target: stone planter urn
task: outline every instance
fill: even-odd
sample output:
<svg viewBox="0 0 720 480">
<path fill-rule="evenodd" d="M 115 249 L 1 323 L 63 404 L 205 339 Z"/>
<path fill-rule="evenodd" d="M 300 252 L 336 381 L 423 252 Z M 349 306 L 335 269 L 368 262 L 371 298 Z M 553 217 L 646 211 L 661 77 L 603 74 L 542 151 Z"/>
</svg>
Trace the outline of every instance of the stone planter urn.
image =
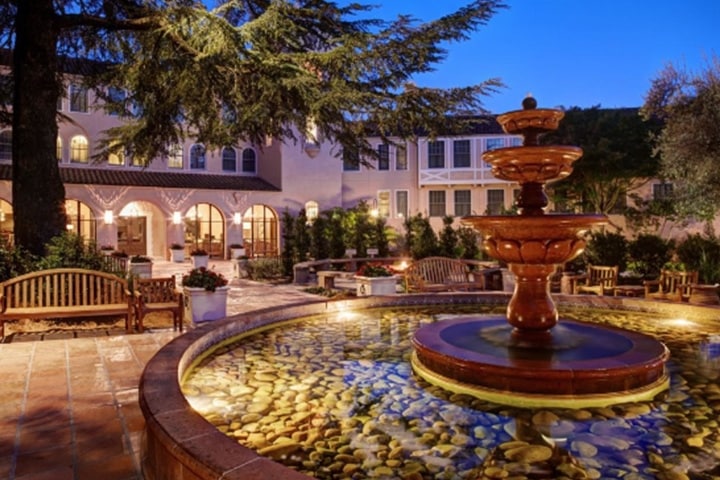
<svg viewBox="0 0 720 480">
<path fill-rule="evenodd" d="M 207 269 L 209 259 L 209 255 L 205 254 L 207 255 L 191 255 L 192 260 L 194 269 L 195 268 L 206 267 Z"/>
<path fill-rule="evenodd" d="M 185 253 L 184 248 L 171 248 L 170 251 L 170 258 L 172 262 L 177 263 L 183 263 L 185 259 Z"/>
<path fill-rule="evenodd" d="M 397 293 L 396 288 L 397 280 L 395 276 L 383 277 L 375 277 L 355 276 L 356 286 L 356 295 L 359 297 L 375 295 L 394 295 Z"/>
<path fill-rule="evenodd" d="M 217 287 L 214 292 L 197 287 L 183 287 L 184 301 L 184 312 L 185 318 L 191 318 L 194 325 L 209 321 L 218 320 L 226 317 L 229 286 Z"/>
<path fill-rule="evenodd" d="M 237 259 L 246 255 L 246 249 L 243 247 L 235 247 L 231 246 L 230 249 L 230 259 L 233 260 Z"/>
<path fill-rule="evenodd" d="M 152 278 L 152 271 L 153 263 L 150 261 L 135 262 L 131 261 L 128 264 L 128 272 L 129 276 L 133 277 L 144 278 Z"/>
</svg>

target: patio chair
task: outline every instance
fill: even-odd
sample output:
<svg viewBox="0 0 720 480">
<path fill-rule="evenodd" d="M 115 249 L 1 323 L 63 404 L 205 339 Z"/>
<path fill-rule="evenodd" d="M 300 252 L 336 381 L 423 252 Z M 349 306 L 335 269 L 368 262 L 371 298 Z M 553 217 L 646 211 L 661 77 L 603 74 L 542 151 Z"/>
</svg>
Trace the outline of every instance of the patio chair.
<svg viewBox="0 0 720 480">
<path fill-rule="evenodd" d="M 582 293 L 595 294 L 601 296 L 607 294 L 612 294 L 614 288 L 617 284 L 619 270 L 619 266 L 599 266 L 589 265 L 586 274 L 575 277 L 574 294 L 584 294 Z"/>
<path fill-rule="evenodd" d="M 657 280 L 652 280 L 644 281 L 645 291 L 645 297 L 649 299 L 674 301 L 678 302 L 683 301 L 688 301 L 691 291 L 691 285 L 698 283 L 698 271 L 684 271 L 662 270 L 660 276 Z"/>
<path fill-rule="evenodd" d="M 144 330 L 143 320 L 146 314 L 151 312 L 166 311 L 170 312 L 173 317 L 173 328 L 183 332 L 183 314 L 184 310 L 182 293 L 175 287 L 175 279 L 172 277 L 152 278 L 137 278 L 133 280 L 134 302 L 134 309 L 136 326 L 139 332 Z"/>
</svg>

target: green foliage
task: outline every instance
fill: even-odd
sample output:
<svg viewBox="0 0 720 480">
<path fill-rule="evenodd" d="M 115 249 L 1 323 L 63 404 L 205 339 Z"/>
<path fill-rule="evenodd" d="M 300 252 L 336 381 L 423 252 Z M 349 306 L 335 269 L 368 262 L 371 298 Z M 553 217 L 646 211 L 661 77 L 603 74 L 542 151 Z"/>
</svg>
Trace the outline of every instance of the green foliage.
<svg viewBox="0 0 720 480">
<path fill-rule="evenodd" d="M 667 262 L 671 260 L 674 247 L 674 242 L 671 240 L 666 240 L 657 235 L 647 234 L 641 234 L 629 243 L 628 250 L 631 260 L 628 264 L 628 269 L 643 275 L 646 278 L 654 278 L 658 277 L 662 268 Z"/>
<path fill-rule="evenodd" d="M 622 234 L 604 231 L 592 232 L 590 238 L 584 253 L 585 261 L 591 265 L 619 266 L 620 271 L 624 271 L 627 267 L 628 249 L 628 241 Z"/>
<path fill-rule="evenodd" d="M 293 234 L 294 234 L 294 259 L 295 263 L 307 261 L 311 243 L 311 238 L 308 223 L 308 219 L 304 208 L 299 211 L 299 212 L 295 219 Z"/>
<path fill-rule="evenodd" d="M 464 226 L 459 228 L 457 233 L 461 250 L 460 258 L 467 259 L 480 259 L 481 255 L 480 242 L 480 235 L 472 228 Z"/>
<path fill-rule="evenodd" d="M 345 214 L 344 209 L 338 207 L 326 213 L 328 225 L 329 251 L 329 258 L 344 258 L 346 248 L 345 246 L 343 226 Z"/>
<path fill-rule="evenodd" d="M 418 259 L 438 254 L 438 241 L 437 236 L 430 224 L 429 218 L 424 218 L 419 212 L 417 215 L 406 218 L 404 224 L 406 232 L 406 246 L 409 250 L 409 254 L 413 259 Z"/>
<path fill-rule="evenodd" d="M 378 257 L 387 257 L 389 254 L 389 240 L 386 225 L 386 220 L 383 218 L 376 218 L 374 221 L 374 226 L 371 243 L 378 249 Z"/>
<path fill-rule="evenodd" d="M 4 281 L 17 276 L 33 271 L 34 267 L 35 259 L 29 252 L 25 251 L 22 247 L 10 245 L 5 238 L 0 238 L 0 282 Z"/>
<path fill-rule="evenodd" d="M 704 235 L 697 234 L 689 235 L 678 245 L 676 252 L 679 259 L 685 266 L 687 270 L 693 270 L 698 271 L 701 282 L 711 284 L 720 283 L 720 240 L 711 232 Z"/>
<path fill-rule="evenodd" d="M 552 196 L 565 200 L 566 208 L 572 212 L 577 206 L 582 211 L 609 214 L 622 203 L 627 192 L 641 185 L 647 178 L 655 176 L 658 170 L 658 160 L 653 157 L 650 134 L 658 129 L 658 122 L 642 119 L 637 109 L 603 109 L 596 107 L 585 109 L 574 107 L 565 111 L 565 115 L 557 131 L 546 134 L 541 140 L 544 145 L 574 145 L 582 148 L 583 156 L 573 164 L 573 173 L 568 177 L 552 185 Z"/>
<path fill-rule="evenodd" d="M 248 261 L 247 270 L 249 278 L 253 280 L 272 280 L 281 278 L 288 275 L 284 275 L 284 266 L 282 261 L 275 258 L 267 257 L 253 259 Z"/>
<path fill-rule="evenodd" d="M 358 269 L 357 274 L 358 276 L 373 277 L 388 277 L 393 275 L 393 272 L 391 271 L 385 266 L 379 263 L 368 263 L 363 265 Z"/>
<path fill-rule="evenodd" d="M 106 264 L 103 256 L 99 251 L 94 243 L 86 244 L 81 236 L 66 232 L 61 235 L 53 238 L 46 246 L 46 252 L 45 256 L 39 259 L 35 267 L 36 270 L 41 270 L 57 268 L 82 268 L 101 271 L 105 271 Z"/>
<path fill-rule="evenodd" d="M 281 254 L 282 269 L 285 275 L 289 276 L 293 274 L 293 267 L 295 263 L 295 237 L 294 233 L 295 223 L 293 218 L 287 209 L 281 215 L 282 230 L 283 246 Z"/>
<path fill-rule="evenodd" d="M 720 157 L 720 58 L 713 56 L 703 72 L 693 73 L 670 65 L 654 79 L 642 110 L 645 118 L 657 118 L 663 121 L 663 129 L 656 137 L 656 153 L 661 157 L 661 176 L 674 184 L 674 208 L 680 217 L 694 217 L 707 220 L 714 218 L 720 204 L 720 171 L 717 167 L 717 162 Z"/>
<path fill-rule="evenodd" d="M 209 269 L 203 266 L 193 269 L 182 277 L 182 285 L 186 287 L 201 288 L 205 289 L 207 291 L 214 292 L 219 287 L 226 286 L 228 282 L 222 274 Z"/>
<path fill-rule="evenodd" d="M 453 227 L 454 218 L 449 215 L 443 216 L 443 228 L 440 233 L 438 248 L 439 255 L 447 257 L 454 258 L 458 256 L 459 252 L 458 242 L 459 242 L 458 234 Z"/>
<path fill-rule="evenodd" d="M 310 254 L 315 260 L 329 258 L 330 252 L 330 226 L 327 217 L 321 214 L 312 223 L 310 231 L 311 242 L 310 249 Z"/>
</svg>

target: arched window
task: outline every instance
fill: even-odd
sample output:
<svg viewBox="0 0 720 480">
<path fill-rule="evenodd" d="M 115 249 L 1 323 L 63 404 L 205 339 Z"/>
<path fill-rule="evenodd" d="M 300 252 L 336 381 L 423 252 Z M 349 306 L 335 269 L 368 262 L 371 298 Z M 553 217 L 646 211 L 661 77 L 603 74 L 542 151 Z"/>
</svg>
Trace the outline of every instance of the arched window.
<svg viewBox="0 0 720 480">
<path fill-rule="evenodd" d="M 0 132 L 0 161 L 12 161 L 12 131 L 8 129 Z"/>
<path fill-rule="evenodd" d="M 56 156 L 58 163 L 62 162 L 63 158 L 63 143 L 62 139 L 59 135 L 56 140 Z"/>
<path fill-rule="evenodd" d="M 243 227 L 243 240 L 247 255 L 255 257 L 264 256 L 278 256 L 278 224 L 277 217 L 272 209 L 264 205 L 254 205 L 246 210 L 242 217 Z"/>
<path fill-rule="evenodd" d="M 223 257 L 224 250 L 225 222 L 221 212 L 214 206 L 208 203 L 199 203 L 189 209 L 185 217 L 185 243 L 191 245 L 193 249 L 202 249 L 208 252 L 211 257 Z"/>
<path fill-rule="evenodd" d="M 125 159 L 124 149 L 120 148 L 111 151 L 108 155 L 108 165 L 124 165 Z M 114 142 L 109 146 L 112 148 L 117 146 L 119 142 Z"/>
<path fill-rule="evenodd" d="M 249 173 L 256 173 L 256 154 L 254 150 L 250 148 L 245 148 L 242 153 L 242 172 Z"/>
<path fill-rule="evenodd" d="M 84 163 L 88 163 L 88 141 L 86 137 L 82 135 L 77 135 L 72 137 L 70 147 L 70 158 L 71 162 Z"/>
<path fill-rule="evenodd" d="M 193 144 L 190 150 L 190 169 L 206 169 L 206 150 L 203 144 Z"/>
<path fill-rule="evenodd" d="M 224 147 L 222 151 L 222 167 L 223 171 L 235 172 L 237 167 L 237 155 L 235 149 L 231 147 Z"/>
<path fill-rule="evenodd" d="M 96 238 L 96 223 L 95 218 L 89 206 L 78 200 L 66 200 L 65 205 L 67 220 L 67 230 L 80 236 L 86 241 L 94 241 Z"/>
<path fill-rule="evenodd" d="M 172 144 L 168 150 L 168 168 L 183 168 L 183 149 L 182 145 L 178 144 Z"/>
</svg>

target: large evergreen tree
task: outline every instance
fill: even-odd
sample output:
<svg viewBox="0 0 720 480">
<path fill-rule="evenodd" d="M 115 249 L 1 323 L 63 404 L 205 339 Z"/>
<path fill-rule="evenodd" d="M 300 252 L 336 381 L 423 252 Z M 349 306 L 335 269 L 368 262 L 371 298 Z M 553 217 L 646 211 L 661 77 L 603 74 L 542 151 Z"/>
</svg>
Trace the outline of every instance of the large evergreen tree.
<svg viewBox="0 0 720 480">
<path fill-rule="evenodd" d="M 720 208 L 720 170 L 717 165 L 720 160 L 720 58 L 714 55 L 703 72 L 695 73 L 670 65 L 653 80 L 642 110 L 646 118 L 660 118 L 663 122 L 662 132 L 657 136 L 656 150 L 661 159 L 661 176 L 674 184 L 672 207 L 676 213 L 681 217 L 693 217 L 706 220 L 713 219 Z"/>
<path fill-rule="evenodd" d="M 62 91 L 62 77 L 58 74 L 67 59 L 92 59 L 96 68 L 83 70 L 85 82 L 107 101 L 107 107 L 123 113 L 130 120 L 126 127 L 108 132 L 105 147 L 126 149 L 139 158 L 152 159 L 162 155 L 169 145 L 188 135 L 211 147 L 245 141 L 261 145 L 267 136 L 292 140 L 314 123 L 322 137 L 366 156 L 374 153 L 365 140 L 371 127 L 376 134 L 416 131 L 419 127 L 431 135 L 447 125 L 447 114 L 478 113 L 482 96 L 500 85 L 495 79 L 467 87 L 444 90 L 409 86 L 413 75 L 431 70 L 445 57 L 447 43 L 465 39 L 469 33 L 487 22 L 502 5 L 500 0 L 472 0 L 467 6 L 434 21 L 419 23 L 404 15 L 392 21 L 368 20 L 369 6 L 353 3 L 344 5 L 324 0 L 226 0 L 212 10 L 197 0 L 0 0 L 0 39 L 12 52 L 13 201 L 17 242 L 39 254 L 45 242 L 65 229 L 64 192 L 55 155 L 57 131 L 56 106 Z M 105 93 L 108 86 L 129 92 L 119 104 Z"/>
</svg>

